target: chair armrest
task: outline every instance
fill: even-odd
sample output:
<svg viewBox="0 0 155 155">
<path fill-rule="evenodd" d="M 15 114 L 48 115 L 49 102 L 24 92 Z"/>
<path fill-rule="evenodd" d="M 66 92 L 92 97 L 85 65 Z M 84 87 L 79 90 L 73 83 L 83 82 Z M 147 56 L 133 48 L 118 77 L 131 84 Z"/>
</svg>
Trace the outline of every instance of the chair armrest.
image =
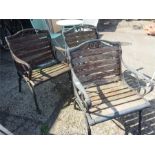
<svg viewBox="0 0 155 155">
<path fill-rule="evenodd" d="M 122 60 L 124 59 L 121 60 L 124 67 L 133 74 L 134 74 L 137 80 L 139 81 L 139 79 L 142 79 L 144 83 L 145 82 L 148 87 L 148 84 L 152 84 L 151 85 L 154 83 L 151 83 L 151 79 L 150 79 L 143 74 L 139 72 L 133 68 L 130 67 L 126 65 L 124 61 Z M 141 88 L 140 84 L 139 85 Z M 138 81 L 138 83 L 139 83 L 139 82 Z"/>
<path fill-rule="evenodd" d="M 11 54 L 13 58 L 18 72 L 25 75 L 30 79 L 31 79 L 32 72 L 32 68 L 31 68 L 30 64 L 29 64 L 15 55 L 14 54 L 12 51 Z"/>
<path fill-rule="evenodd" d="M 79 80 L 72 69 L 71 70 L 72 76 L 73 84 L 80 92 L 84 97 L 84 100 L 87 106 L 88 109 L 91 105 L 91 101 L 88 95 L 85 90 L 85 88 L 84 88 Z"/>
<path fill-rule="evenodd" d="M 63 60 L 64 61 L 68 63 L 69 63 L 69 60 L 67 56 L 66 51 L 65 49 L 61 47 L 56 46 L 54 47 L 55 51 L 55 55 L 57 60 L 61 62 L 62 60 L 61 61 L 58 57 L 58 53 L 59 53 L 64 57 Z"/>
</svg>

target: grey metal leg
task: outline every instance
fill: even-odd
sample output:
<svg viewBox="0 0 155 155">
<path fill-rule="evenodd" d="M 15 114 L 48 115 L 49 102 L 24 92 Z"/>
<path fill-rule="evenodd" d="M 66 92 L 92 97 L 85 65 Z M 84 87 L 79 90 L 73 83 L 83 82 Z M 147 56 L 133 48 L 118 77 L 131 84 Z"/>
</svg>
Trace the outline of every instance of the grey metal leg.
<svg viewBox="0 0 155 155">
<path fill-rule="evenodd" d="M 142 111 L 143 110 L 139 111 L 139 120 L 138 129 L 139 135 L 141 135 L 141 131 L 142 121 Z"/>
<path fill-rule="evenodd" d="M 86 127 L 87 129 L 87 134 L 90 135 L 91 135 L 91 129 L 86 116 L 85 114 Z"/>
</svg>

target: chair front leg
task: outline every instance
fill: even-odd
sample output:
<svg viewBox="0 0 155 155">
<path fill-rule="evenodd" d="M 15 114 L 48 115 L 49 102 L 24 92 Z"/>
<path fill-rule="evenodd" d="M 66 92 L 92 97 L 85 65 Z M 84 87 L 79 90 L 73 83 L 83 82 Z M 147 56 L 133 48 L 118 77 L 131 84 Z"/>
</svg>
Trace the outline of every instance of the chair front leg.
<svg viewBox="0 0 155 155">
<path fill-rule="evenodd" d="M 91 129 L 87 119 L 86 114 L 85 115 L 85 119 L 87 131 L 88 136 L 89 135 L 91 135 Z"/>
<path fill-rule="evenodd" d="M 34 87 L 29 83 L 28 84 L 29 86 L 33 95 L 34 100 L 37 112 L 39 113 L 37 114 L 41 114 L 41 111 L 38 104 L 36 95 Z"/>
</svg>

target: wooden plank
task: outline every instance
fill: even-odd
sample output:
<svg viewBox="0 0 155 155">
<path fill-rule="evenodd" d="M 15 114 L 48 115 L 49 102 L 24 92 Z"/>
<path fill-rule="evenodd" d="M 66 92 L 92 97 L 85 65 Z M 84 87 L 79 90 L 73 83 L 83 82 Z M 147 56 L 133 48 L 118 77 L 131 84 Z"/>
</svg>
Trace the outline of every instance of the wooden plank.
<svg viewBox="0 0 155 155">
<path fill-rule="evenodd" d="M 88 38 L 82 39 L 74 41 L 72 41 L 72 40 L 67 42 L 66 40 L 67 43 L 70 48 L 73 47 L 77 46 L 86 41 L 96 39 L 94 37 L 90 37 Z"/>
<path fill-rule="evenodd" d="M 30 46 L 41 43 L 45 42 L 50 41 L 49 38 L 46 37 L 42 39 L 37 38 L 32 40 L 27 40 L 24 42 L 12 43 L 10 44 L 12 48 L 16 49 L 20 49 L 24 47 Z"/>
<path fill-rule="evenodd" d="M 145 101 L 141 98 L 138 96 L 131 96 L 133 97 L 129 97 L 127 100 L 123 100 L 118 102 L 118 101 L 100 104 L 100 105 L 92 107 L 93 108 L 89 109 L 90 113 L 92 113 L 91 117 L 94 118 L 99 116 L 97 114 L 105 116 L 109 114 L 115 113 L 117 112 L 131 108 L 133 108 L 140 105 L 145 103 Z"/>
<path fill-rule="evenodd" d="M 90 49 L 80 50 L 81 49 L 74 51 L 76 52 L 71 52 L 71 57 L 74 58 L 78 58 L 82 56 L 82 57 L 98 54 L 105 53 L 109 53 L 113 51 L 117 51 L 118 52 L 118 56 L 119 54 L 120 56 L 119 49 L 118 47 L 114 47 L 104 46 L 106 47 L 102 47 L 94 49 Z"/>
<path fill-rule="evenodd" d="M 95 34 L 91 35 L 86 35 L 82 34 L 84 35 L 80 36 L 66 37 L 65 39 L 68 44 L 71 44 L 77 42 L 81 42 L 92 39 L 96 39 L 96 35 Z"/>
<path fill-rule="evenodd" d="M 51 51 L 51 53 L 52 55 L 52 51 L 50 46 L 47 46 L 42 48 L 30 50 L 26 51 L 28 50 L 20 51 L 22 52 L 18 53 L 18 57 L 22 58 L 27 57 L 33 55 L 35 55 L 41 53 L 47 53 L 45 52 Z"/>
<path fill-rule="evenodd" d="M 97 86 L 87 87 L 86 90 L 88 92 L 96 92 L 99 90 L 97 89 L 108 91 L 109 89 L 113 89 L 114 91 L 120 89 L 118 88 L 122 89 L 127 87 L 127 85 L 123 84 L 122 85 L 122 81 L 118 81 L 118 82 L 106 84 Z"/>
<path fill-rule="evenodd" d="M 116 86 L 114 90 L 114 88 L 110 89 L 103 90 L 99 89 L 95 90 L 97 91 L 93 91 L 91 92 L 86 90 L 89 96 L 90 97 L 94 97 L 99 95 L 103 96 L 102 95 L 106 96 L 104 95 L 117 95 L 123 93 L 125 93 L 131 90 L 127 87 L 125 88 L 119 88 L 118 86 L 116 90 Z"/>
<path fill-rule="evenodd" d="M 78 58 L 72 59 L 72 61 L 73 65 L 77 65 L 90 62 L 91 61 L 105 60 L 109 62 L 112 62 L 110 61 L 115 62 L 119 59 L 119 58 L 118 54 L 114 51 L 113 53 L 103 54 L 94 55 L 85 57 L 81 57 L 80 59 Z"/>
<path fill-rule="evenodd" d="M 61 68 L 57 67 L 60 68 L 56 70 L 49 73 L 48 73 L 44 70 L 41 71 L 39 75 L 35 76 L 32 76 L 32 80 L 34 84 L 34 85 L 40 83 L 49 79 L 53 77 L 55 77 L 64 73 L 68 71 L 69 71 L 69 66 L 67 65 L 65 65 Z"/>
<path fill-rule="evenodd" d="M 67 67 L 68 69 L 68 65 L 66 64 L 56 64 L 58 65 L 51 66 L 44 69 L 40 69 L 42 70 L 38 69 L 34 71 L 33 72 L 32 76 L 34 77 L 32 78 L 39 78 L 43 76 L 44 76 L 44 74 L 50 75 L 51 74 L 60 70 L 62 70 L 66 68 Z"/>
<path fill-rule="evenodd" d="M 12 44 L 17 43 L 24 42 L 28 40 L 30 40 L 28 41 L 37 39 L 41 38 L 39 39 L 43 38 L 47 38 L 48 33 L 42 33 L 36 34 L 37 33 L 33 34 L 26 34 L 22 36 L 22 33 L 21 35 L 16 37 L 16 38 L 9 39 Z"/>
<path fill-rule="evenodd" d="M 95 106 L 97 106 L 101 104 L 106 104 L 107 103 L 115 105 L 125 103 L 123 102 L 127 103 L 125 102 L 130 102 L 130 100 L 136 100 L 141 98 L 134 94 L 132 95 L 127 95 L 125 96 L 124 94 L 124 97 L 120 97 L 116 99 L 107 99 L 109 98 L 105 99 L 101 99 L 93 101 L 92 100 L 92 105 Z"/>
<path fill-rule="evenodd" d="M 121 77 L 119 76 L 114 76 L 116 77 L 109 78 L 105 79 L 107 78 L 103 79 L 100 79 L 94 80 L 90 82 L 82 82 L 84 86 L 85 87 L 89 87 L 93 86 L 106 84 L 119 81 L 120 79 L 121 81 Z"/>
<path fill-rule="evenodd" d="M 116 75 L 117 76 L 121 74 L 119 72 L 114 70 L 115 71 L 111 70 L 113 71 L 107 71 L 109 72 L 104 71 L 106 72 L 101 72 L 87 75 L 87 76 L 84 75 L 78 76 L 78 73 L 77 75 L 81 82 L 91 82 L 92 81 L 93 83 L 94 80 L 101 79 L 107 79 L 112 77 Z"/>
<path fill-rule="evenodd" d="M 114 58 L 104 59 L 104 55 L 103 57 L 98 56 L 98 60 L 97 58 L 95 62 L 95 57 L 93 58 L 92 56 L 92 60 L 90 60 L 84 61 L 86 60 L 82 61 L 77 62 L 79 61 L 77 61 L 73 64 L 72 62 L 74 69 L 76 66 L 80 66 L 78 68 L 82 67 L 85 68 L 86 66 L 91 67 L 91 65 L 95 65 L 95 63 L 97 67 L 98 63 L 100 63 L 101 65 L 101 63 L 105 65 L 108 65 L 116 63 L 120 64 L 120 59 L 118 58 Z"/>
<path fill-rule="evenodd" d="M 120 63 L 120 59 L 115 59 L 115 61 L 111 61 L 103 59 L 104 60 L 99 60 L 91 62 L 86 63 L 84 64 L 80 64 L 78 65 L 74 64 L 73 67 L 75 71 L 79 72 L 83 70 L 87 70 L 85 69 L 91 70 L 93 67 L 93 69 L 101 66 L 106 66 L 104 67 L 108 66 L 107 67 L 109 66 L 116 65 Z"/>
<path fill-rule="evenodd" d="M 119 74 L 120 72 L 120 65 L 116 63 L 114 64 L 100 66 L 96 66 L 96 68 L 94 65 L 90 65 L 89 68 L 85 67 L 84 66 L 82 70 L 79 66 L 80 69 L 75 69 L 75 73 L 79 76 L 86 75 L 84 76 L 97 72 L 101 72 L 99 71 L 104 72 L 114 70 L 118 72 Z"/>
<path fill-rule="evenodd" d="M 34 60 L 29 63 L 34 67 L 32 68 L 36 68 L 38 64 L 39 65 L 43 63 L 47 63 L 46 62 L 51 60 L 52 59 L 54 58 L 50 55 L 48 54 L 44 54 L 46 55 L 36 58 L 38 59 L 32 59 Z"/>
<path fill-rule="evenodd" d="M 51 59 L 52 58 L 52 54 L 50 50 L 49 51 L 41 53 L 39 53 L 22 58 L 25 60 L 23 61 L 30 62 L 40 58 L 48 55 Z"/>
<path fill-rule="evenodd" d="M 121 93 L 119 92 L 120 93 L 112 92 L 107 94 L 101 93 L 103 94 L 99 94 L 95 96 L 91 97 L 92 104 L 93 103 L 100 101 L 98 100 L 103 100 L 103 102 L 106 101 L 110 102 L 113 101 L 121 99 L 135 95 L 136 95 L 135 92 L 131 91 L 133 90 L 128 90 L 126 91 L 125 91 Z"/>
<path fill-rule="evenodd" d="M 76 46 L 85 41 L 93 39 L 97 39 L 97 36 L 95 31 L 81 31 L 83 32 L 79 32 L 69 33 L 65 34 L 65 39 L 69 47 L 73 47 Z"/>
<path fill-rule="evenodd" d="M 80 40 L 81 38 L 85 38 L 94 37 L 95 36 L 94 40 L 95 38 L 96 40 L 96 35 L 95 31 L 83 31 L 81 32 L 77 32 L 69 33 L 65 34 L 65 39 L 66 41 L 70 41 L 73 40 L 71 41 Z"/>
<path fill-rule="evenodd" d="M 18 54 L 19 52 L 24 51 L 33 50 L 45 47 L 50 46 L 50 41 L 48 40 L 49 41 L 34 43 L 36 44 L 31 44 L 27 46 L 23 46 L 18 48 L 17 46 L 17 48 L 13 48 L 14 52 Z"/>
</svg>

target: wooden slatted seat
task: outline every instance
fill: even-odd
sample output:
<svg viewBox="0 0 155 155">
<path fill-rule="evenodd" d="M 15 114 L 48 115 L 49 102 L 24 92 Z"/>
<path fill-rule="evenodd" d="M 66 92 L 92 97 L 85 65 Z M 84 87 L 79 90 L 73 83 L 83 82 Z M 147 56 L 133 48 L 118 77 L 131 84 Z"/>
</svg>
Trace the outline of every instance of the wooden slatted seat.
<svg viewBox="0 0 155 155">
<path fill-rule="evenodd" d="M 70 69 L 67 63 L 60 63 L 62 64 L 57 64 L 46 68 L 40 69 L 36 69 L 32 71 L 32 75 L 31 80 L 32 85 L 37 85 L 48 80 L 64 73 L 70 70 Z"/>
<path fill-rule="evenodd" d="M 126 110 L 130 108 L 135 108 L 135 107 L 140 105 L 145 104 L 146 100 L 142 99 L 140 95 L 138 95 L 136 91 L 132 90 L 128 85 L 121 81 L 118 82 L 101 86 L 99 86 L 88 88 L 86 90 L 91 100 L 92 105 L 90 109 L 88 110 L 92 113 L 96 113 L 107 115 L 111 115 L 118 112 L 118 113 L 123 110 Z"/>
<path fill-rule="evenodd" d="M 25 29 L 13 35 L 6 38 L 6 40 L 10 49 L 11 54 L 15 64 L 19 78 L 19 92 L 21 92 L 21 79 L 24 78 L 30 87 L 31 90 L 33 94 L 37 110 L 40 114 L 40 110 L 37 101 L 36 95 L 34 90 L 35 86 L 36 86 L 44 82 L 60 75 L 69 71 L 69 66 L 68 64 L 64 62 L 60 62 L 56 56 L 56 54 L 54 50 L 51 42 L 51 38 L 49 32 L 45 30 L 29 29 Z"/>
<path fill-rule="evenodd" d="M 141 111 L 146 108 L 150 106 L 150 103 L 140 95 L 127 84 L 123 78 L 121 68 L 122 68 L 121 59 L 122 51 L 119 43 L 115 43 L 98 40 L 91 40 L 93 41 L 88 41 L 82 44 L 75 48 L 70 50 L 70 54 L 72 71 L 73 83 L 76 100 L 76 102 L 80 108 L 85 114 L 87 125 L 88 134 L 92 133 L 91 132 L 90 125 L 93 125 L 131 113 L 139 111 L 139 133 L 141 133 Z"/>
</svg>

